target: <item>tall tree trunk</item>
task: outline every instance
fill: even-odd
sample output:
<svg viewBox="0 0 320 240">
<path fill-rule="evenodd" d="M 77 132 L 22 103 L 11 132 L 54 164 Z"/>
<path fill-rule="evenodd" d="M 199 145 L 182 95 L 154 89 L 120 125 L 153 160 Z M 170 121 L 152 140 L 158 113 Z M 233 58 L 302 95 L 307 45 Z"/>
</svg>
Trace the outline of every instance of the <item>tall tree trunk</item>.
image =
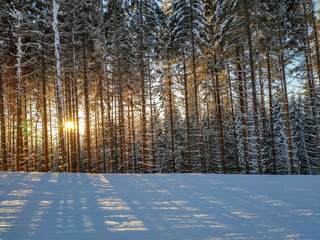
<svg viewBox="0 0 320 240">
<path fill-rule="evenodd" d="M 76 131 L 77 127 L 76 120 L 76 116 L 75 99 L 75 95 L 73 83 L 74 81 L 73 77 L 72 76 L 71 83 L 71 87 L 70 85 L 71 90 L 72 102 L 72 121 L 73 125 L 72 134 L 73 150 L 72 154 L 73 158 L 72 168 L 72 172 L 76 172 L 77 160 L 77 135 Z M 72 74 L 73 76 L 73 73 Z"/>
<path fill-rule="evenodd" d="M 9 150 L 10 148 L 10 163 L 11 169 L 9 169 L 13 171 L 16 170 L 16 155 L 15 157 L 16 149 L 15 150 L 16 142 L 16 134 L 17 130 L 16 125 L 16 117 L 17 111 L 11 106 L 14 106 L 15 102 L 14 98 L 11 98 L 10 103 L 10 111 L 8 115 L 10 120 L 9 122 L 10 126 L 9 127 L 10 145 Z M 11 94 L 14 94 L 12 89 L 11 88 Z M 11 87 L 12 88 L 12 85 Z"/>
<path fill-rule="evenodd" d="M 32 104 L 32 100 L 30 100 L 29 104 L 30 120 L 30 146 L 31 144 L 30 149 L 30 154 L 31 170 L 34 170 L 33 166 L 34 156 L 33 158 L 34 152 L 34 139 L 33 124 L 34 126 L 33 121 L 34 123 L 33 118 L 34 118 L 33 115 Z M 40 88 L 40 84 L 36 87 Z M 44 166 L 42 168 L 43 172 L 44 170 Z M 42 137 L 43 135 L 43 130 L 42 132 Z M 42 163 L 44 164 L 44 162 Z"/>
<path fill-rule="evenodd" d="M 109 164 L 107 164 L 106 150 L 107 140 L 105 133 L 105 131 L 108 131 L 110 136 L 109 137 L 109 145 L 110 149 L 109 162 L 113 161 L 113 148 L 112 138 L 111 123 L 110 110 L 111 112 L 110 104 L 109 81 L 107 74 L 107 68 L 108 70 L 107 64 L 108 56 L 106 46 L 106 34 L 104 14 L 104 0 L 100 0 L 100 12 L 101 30 L 101 34 L 102 48 L 103 58 L 104 62 L 102 62 L 103 68 L 102 66 L 103 75 L 102 73 L 103 78 L 107 85 L 106 87 L 107 89 L 107 114 L 108 114 L 106 123 L 104 120 L 104 113 L 105 111 L 103 101 L 103 91 L 104 89 L 102 85 L 102 81 L 101 76 L 99 80 L 100 104 L 101 113 L 102 133 L 102 137 L 103 157 L 103 173 L 108 172 L 107 167 L 109 170 Z M 106 130 L 105 125 L 107 123 L 108 128 Z"/>
<path fill-rule="evenodd" d="M 250 26 L 250 18 L 248 2 L 247 0 L 244 0 L 245 6 L 246 30 L 249 49 L 250 72 L 251 70 L 251 79 L 252 95 L 253 99 L 254 115 L 255 133 L 256 141 L 257 141 L 256 146 L 258 166 L 259 175 L 263 173 L 262 168 L 261 158 L 260 139 L 259 121 L 258 104 L 256 89 L 255 67 L 253 56 L 252 36 Z"/>
<path fill-rule="evenodd" d="M 155 164 L 155 150 L 154 131 L 154 124 L 153 107 L 152 88 L 152 82 L 150 62 L 150 60 L 148 57 L 148 77 L 149 83 L 148 81 L 149 87 L 149 93 L 150 117 L 150 122 L 151 140 L 151 162 L 152 166 L 151 167 L 150 172 L 151 174 L 153 170 L 154 172 Z"/>
<path fill-rule="evenodd" d="M 57 102 L 58 124 L 58 128 L 59 146 L 59 150 L 58 163 L 57 161 L 58 167 L 58 171 L 62 171 L 65 170 L 66 154 L 64 139 L 64 135 L 63 114 L 62 98 L 61 93 L 61 81 L 60 76 L 61 78 L 60 57 L 59 48 L 60 44 L 60 40 L 58 26 L 58 20 L 59 4 L 54 0 L 53 1 L 53 16 L 54 20 L 52 26 L 53 26 L 54 36 L 55 41 L 54 44 L 55 49 L 56 71 L 56 96 Z"/>
<path fill-rule="evenodd" d="M 201 171 L 202 167 L 201 166 L 201 156 L 200 137 L 200 129 L 199 112 L 198 93 L 198 84 L 196 68 L 196 56 L 195 41 L 193 29 L 194 14 L 192 8 L 193 7 L 190 7 L 191 23 L 190 21 L 191 33 L 192 55 L 192 60 L 193 80 L 193 86 L 195 103 L 196 122 L 197 142 L 197 155 L 198 163 L 200 171 Z M 191 0 L 191 2 L 190 6 L 193 6 L 194 4 L 193 0 Z"/>
<path fill-rule="evenodd" d="M 16 134 L 17 130 L 16 125 L 16 116 L 17 112 L 15 108 L 13 107 L 15 103 L 15 99 L 11 97 L 9 107 L 10 105 L 10 111 L 8 115 L 8 116 L 10 120 L 9 124 L 10 124 L 9 128 L 8 132 L 9 131 L 11 141 L 10 142 L 10 148 L 9 146 L 10 152 L 10 163 L 11 169 L 12 171 L 16 170 L 16 154 L 15 156 L 16 150 Z M 13 89 L 13 85 L 11 85 L 10 88 L 10 93 L 15 95 L 15 91 Z"/>
<path fill-rule="evenodd" d="M 108 120 L 109 139 L 109 165 L 109 172 L 113 173 L 114 171 L 114 142 L 113 144 L 114 138 L 114 133 L 113 126 L 114 128 L 113 121 L 113 112 L 111 108 L 111 103 L 113 102 L 112 98 L 113 98 L 110 94 L 111 88 L 110 90 L 110 85 L 109 83 L 110 79 L 107 79 L 107 102 Z"/>
<path fill-rule="evenodd" d="M 175 155 L 175 142 L 174 129 L 173 112 L 173 107 L 172 90 L 172 80 L 171 69 L 169 69 L 169 73 L 170 75 L 168 81 L 169 100 L 170 121 L 171 140 L 171 151 L 172 163 L 173 171 L 175 174 L 176 170 Z"/>
<path fill-rule="evenodd" d="M 74 114 L 73 114 L 75 119 L 74 122 L 75 127 L 76 125 L 76 129 L 74 130 L 76 137 L 75 145 L 76 147 L 76 158 L 77 172 L 81 172 L 81 154 L 80 137 L 79 118 L 79 108 L 78 91 L 77 74 L 75 46 L 75 42 L 74 27 L 72 27 L 72 58 L 73 70 L 72 74 L 73 80 L 73 85 L 74 105 Z"/>
<path fill-rule="evenodd" d="M 22 154 L 22 128 L 21 126 L 22 122 L 21 117 L 22 113 L 21 108 L 21 95 L 20 97 L 18 93 L 17 100 L 17 130 L 16 135 L 17 133 L 16 142 L 16 171 L 20 171 L 20 166 Z"/>
<path fill-rule="evenodd" d="M 51 102 L 49 97 L 49 120 L 50 136 L 50 159 L 49 157 L 50 161 L 50 169 L 53 170 L 54 170 L 53 153 L 53 133 L 52 129 L 53 131 L 52 124 L 52 117 Z"/>
<path fill-rule="evenodd" d="M 219 135 L 219 147 L 221 166 L 221 170 L 223 174 L 226 174 L 225 152 L 224 147 L 224 132 L 223 127 L 222 110 L 222 106 L 220 94 L 220 84 L 217 69 L 214 67 L 213 73 L 214 71 L 213 82 L 215 91 L 216 101 L 217 120 Z M 215 56 L 214 62 L 215 60 L 215 64 L 217 64 L 217 60 Z"/>
<path fill-rule="evenodd" d="M 132 127 L 131 120 L 130 101 L 130 97 L 128 93 L 126 101 L 127 103 L 127 126 L 128 130 L 127 142 L 128 140 L 127 149 L 127 155 L 128 169 L 128 173 L 132 173 L 133 171 L 133 157 L 132 140 Z"/>
<path fill-rule="evenodd" d="M 267 120 L 266 113 L 265 103 L 264 92 L 264 85 L 263 74 L 262 69 L 261 62 L 259 62 L 259 76 L 260 94 L 260 106 L 261 110 L 262 126 L 263 129 L 262 130 L 263 134 L 262 143 L 263 148 L 262 153 L 262 160 L 266 162 L 264 164 L 266 168 L 266 173 L 268 173 L 270 172 L 269 167 L 267 163 L 267 153 L 265 148 L 267 141 L 267 135 L 266 118 Z"/>
<path fill-rule="evenodd" d="M 117 173 L 119 172 L 118 159 L 118 128 L 117 113 L 119 109 L 117 103 L 118 103 L 117 98 L 117 89 L 115 89 L 115 91 L 112 96 L 113 107 L 112 112 L 112 116 L 114 131 L 114 140 L 113 138 L 114 144 L 114 161 L 113 165 L 115 173 Z M 112 84 L 114 86 L 116 86 L 115 79 L 113 75 Z"/>
<path fill-rule="evenodd" d="M 232 90 L 232 87 L 230 73 L 229 64 L 227 61 L 227 77 L 229 89 L 229 94 L 231 106 L 232 122 L 232 126 L 233 134 L 235 149 L 235 155 L 237 168 L 237 172 L 240 173 L 239 155 L 238 150 L 238 144 L 236 131 L 235 122 L 234 105 Z"/>
<path fill-rule="evenodd" d="M 20 166 L 22 158 L 23 153 L 22 152 L 22 144 L 23 146 L 22 139 L 22 105 L 21 101 L 22 95 L 22 77 L 21 75 L 22 71 L 21 67 L 22 53 L 22 43 L 21 36 L 18 32 L 17 49 L 17 59 L 16 57 L 17 65 L 17 76 L 16 74 L 17 82 L 16 96 L 17 98 L 17 116 L 16 114 L 17 120 L 17 128 L 16 153 L 17 151 L 16 160 L 16 171 L 21 171 Z M 20 13 L 18 21 L 18 30 L 19 32 L 21 17 L 21 13 Z"/>
<path fill-rule="evenodd" d="M 131 94 L 130 104 L 131 102 L 131 115 L 132 131 L 132 137 L 133 153 L 133 157 L 134 161 L 133 163 L 134 167 L 133 168 L 135 173 L 137 173 L 137 165 L 136 150 L 136 146 L 135 129 L 134 112 L 133 108 L 134 106 L 133 101 L 133 97 Z"/>
<path fill-rule="evenodd" d="M 75 172 L 76 166 L 76 152 L 75 133 L 75 127 L 76 129 L 75 120 L 75 111 L 73 90 L 72 84 L 73 80 L 71 75 L 68 79 L 69 86 L 68 89 L 68 96 L 70 97 L 69 101 L 70 121 L 72 124 L 72 128 L 70 129 L 70 133 L 71 151 L 71 172 Z"/>
<path fill-rule="evenodd" d="M 39 171 L 38 164 L 38 123 L 39 119 L 37 116 L 36 120 L 35 129 L 35 149 L 34 164 L 35 168 L 34 169 L 35 171 Z M 38 117 L 38 114 L 37 115 Z"/>
<path fill-rule="evenodd" d="M 90 124 L 90 108 L 89 103 L 88 88 L 89 86 L 87 72 L 87 58 L 86 53 L 87 55 L 86 48 L 85 34 L 84 32 L 82 37 L 83 41 L 83 87 L 84 91 L 85 111 L 85 123 L 86 143 L 86 148 L 87 166 L 87 170 L 90 174 L 92 172 L 91 167 L 92 169 L 91 162 L 91 143 Z"/>
<path fill-rule="evenodd" d="M 250 166 L 248 152 L 248 146 L 247 119 L 246 120 L 247 112 L 247 108 L 246 87 L 245 88 L 246 82 L 243 76 L 243 70 L 241 64 L 241 60 L 239 51 L 240 51 L 239 47 L 236 48 L 237 60 L 237 64 L 236 62 L 237 68 L 238 77 L 239 91 L 239 98 L 241 116 L 242 134 L 243 143 L 244 159 L 246 171 L 246 174 L 250 174 Z"/>
<path fill-rule="evenodd" d="M 105 144 L 105 132 L 104 113 L 103 95 L 102 78 L 100 74 L 99 79 L 99 93 L 100 103 L 101 121 L 101 128 L 102 146 L 103 168 L 102 173 L 106 173 L 106 161 Z"/>
<path fill-rule="evenodd" d="M 146 166 L 147 156 L 147 147 L 146 126 L 146 109 L 145 88 L 145 82 L 144 61 L 144 46 L 143 41 L 144 43 L 143 30 L 143 23 L 144 25 L 143 18 L 143 0 L 139 0 L 139 9 L 140 13 L 139 20 L 139 28 L 140 26 L 139 33 L 139 63 L 140 75 L 141 91 L 142 119 L 141 129 L 142 131 L 141 136 L 142 134 L 142 156 L 143 168 L 143 172 L 147 172 Z"/>
<path fill-rule="evenodd" d="M 282 74 L 282 82 L 284 94 L 285 111 L 286 125 L 287 141 L 288 147 L 288 151 L 290 167 L 290 173 L 295 175 L 295 171 L 293 157 L 293 149 L 291 133 L 291 128 L 289 112 L 288 99 L 287 89 L 286 74 L 284 58 L 284 51 L 282 39 L 281 28 L 280 11 L 279 4 L 278 0 L 276 0 L 277 16 L 277 26 L 280 49 L 279 60 L 280 65 Z"/>
<path fill-rule="evenodd" d="M 2 75 L 2 61 L 1 52 L 0 55 L 0 113 L 1 131 L 1 147 L 2 165 L 2 171 L 7 171 L 8 169 L 7 163 L 7 159 L 6 132 L 5 116 L 4 111 L 4 91 Z"/>
<path fill-rule="evenodd" d="M 277 174 L 277 163 L 275 145 L 274 124 L 273 115 L 273 102 L 272 87 L 271 70 L 270 57 L 269 48 L 267 51 L 267 69 L 268 81 L 269 99 L 269 111 L 270 123 L 271 141 L 271 158 L 273 165 L 273 174 Z"/>
<path fill-rule="evenodd" d="M 44 171 L 47 172 L 49 171 L 49 167 L 48 162 L 49 164 L 48 140 L 48 131 L 47 126 L 48 122 L 47 117 L 47 105 L 46 98 L 47 100 L 46 81 L 46 68 L 44 51 L 43 49 L 41 58 L 42 62 L 42 65 L 41 63 L 42 69 L 42 93 L 43 119 L 43 138 L 44 156 L 43 154 L 44 160 Z"/>
<path fill-rule="evenodd" d="M 100 165 L 101 167 L 100 160 L 100 156 L 99 149 L 100 151 L 99 144 L 99 139 L 98 134 L 99 128 L 98 130 L 100 120 L 99 119 L 99 115 L 98 108 L 96 108 L 95 111 L 95 119 L 94 117 L 95 124 L 94 128 L 95 136 L 95 159 L 96 167 L 95 171 L 96 173 L 100 172 Z M 96 100 L 98 100 L 97 98 Z M 97 102 L 98 104 L 98 101 Z"/>
<path fill-rule="evenodd" d="M 14 135 L 13 131 L 12 130 L 13 115 L 12 110 L 12 106 L 10 106 L 11 101 L 12 100 L 8 99 L 8 104 L 6 114 L 7 117 L 3 120 L 6 122 L 7 122 L 7 143 L 6 142 L 7 148 L 7 160 L 6 164 L 7 170 L 5 171 L 10 171 L 12 167 L 13 148 L 12 139 Z M 10 86 L 7 87 L 9 94 L 10 92 Z"/>
<path fill-rule="evenodd" d="M 24 131 L 23 129 L 24 134 L 24 138 L 23 142 L 24 152 L 23 162 L 24 166 L 24 171 L 28 172 L 29 170 L 28 165 L 29 167 L 29 155 L 28 138 L 28 126 L 27 109 L 27 102 L 26 91 L 26 87 L 23 88 L 24 102 L 24 120 L 23 118 L 24 124 Z M 30 103 L 31 105 L 31 102 Z"/>
<path fill-rule="evenodd" d="M 120 44 L 120 38 L 119 34 L 118 29 L 115 31 L 116 43 L 116 58 L 117 64 L 116 62 L 117 67 L 116 72 L 119 97 L 119 124 L 120 152 L 120 165 L 121 173 L 125 173 L 127 171 L 126 166 L 126 158 L 124 148 L 125 150 L 125 138 L 124 117 L 124 112 L 123 87 L 123 83 L 121 67 Z M 117 13 L 118 14 L 117 4 L 115 2 L 114 7 L 115 26 L 118 28 L 119 24 L 118 23 Z"/>
<path fill-rule="evenodd" d="M 68 151 L 68 169 L 69 173 L 74 171 L 75 163 L 75 155 L 74 136 L 73 138 L 75 126 L 73 119 L 72 103 L 71 88 L 71 83 L 72 79 L 70 75 L 71 74 L 68 74 L 65 79 L 65 86 L 66 106 L 66 110 L 67 116 L 66 120 L 73 125 L 69 126 L 68 125 L 67 131 L 68 137 L 67 135 Z"/>
<path fill-rule="evenodd" d="M 190 134 L 190 128 L 189 109 L 189 105 L 188 88 L 188 84 L 187 73 L 186 64 L 185 55 L 183 56 L 183 60 L 184 84 L 184 89 L 185 107 L 185 115 L 186 127 L 187 137 L 187 141 L 186 146 L 187 144 L 187 150 L 188 168 L 188 172 L 191 173 L 191 153 Z"/>
<path fill-rule="evenodd" d="M 206 144 L 209 157 L 208 162 L 206 168 L 206 173 L 211 172 L 212 172 L 213 168 L 212 167 L 213 160 L 212 149 L 212 144 L 211 127 L 210 113 L 209 106 L 209 101 L 210 95 L 209 90 L 210 89 L 206 88 L 206 110 L 207 116 L 206 114 L 207 126 L 207 133 Z"/>
</svg>

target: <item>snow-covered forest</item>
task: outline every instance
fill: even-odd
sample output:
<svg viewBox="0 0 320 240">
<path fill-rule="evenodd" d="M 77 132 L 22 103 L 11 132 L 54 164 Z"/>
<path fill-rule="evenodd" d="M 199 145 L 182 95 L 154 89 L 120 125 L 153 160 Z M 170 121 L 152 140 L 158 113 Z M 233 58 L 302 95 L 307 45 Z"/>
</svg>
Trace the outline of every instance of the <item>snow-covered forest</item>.
<svg viewBox="0 0 320 240">
<path fill-rule="evenodd" d="M 214 173 L 282 174 L 320 174 L 320 168 L 320 87 L 319 21 L 313 0 L 163 0 L 51 0 L 0 0 L 0 77 L 1 171 L 39 171 L 117 173 L 180 173 L 191 172 Z"/>
</svg>

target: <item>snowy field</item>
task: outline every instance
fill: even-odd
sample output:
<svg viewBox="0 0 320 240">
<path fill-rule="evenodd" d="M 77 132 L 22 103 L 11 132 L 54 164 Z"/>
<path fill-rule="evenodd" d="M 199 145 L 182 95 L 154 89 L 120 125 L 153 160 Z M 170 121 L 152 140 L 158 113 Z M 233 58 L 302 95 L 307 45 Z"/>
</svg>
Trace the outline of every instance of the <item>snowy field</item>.
<svg viewBox="0 0 320 240">
<path fill-rule="evenodd" d="M 320 239 L 320 176 L 264 176 L 183 174 L 130 175 L 47 173 L 12 173 L 0 172 L 0 239 L 10 239 L 14 240 L 25 239 L 71 239 L 75 240 L 82 239 L 152 239 L 306 239 Z"/>
</svg>

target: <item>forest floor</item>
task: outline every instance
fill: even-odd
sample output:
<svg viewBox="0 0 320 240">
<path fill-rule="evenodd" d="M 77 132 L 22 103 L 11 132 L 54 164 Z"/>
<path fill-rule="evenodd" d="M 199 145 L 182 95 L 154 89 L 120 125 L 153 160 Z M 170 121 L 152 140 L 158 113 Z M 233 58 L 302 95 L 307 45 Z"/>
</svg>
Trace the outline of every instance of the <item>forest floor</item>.
<svg viewBox="0 0 320 240">
<path fill-rule="evenodd" d="M 84 239 L 146 239 L 151 240 L 166 239 L 320 239 L 320 176 L 274 176 L 240 175 L 186 174 L 155 174 L 151 175 L 137 174 L 125 175 L 115 174 L 25 173 L 14 173 L 0 172 L 0 239 L 10 239 L 14 240 L 25 239 L 71 239 L 75 240 Z"/>
</svg>

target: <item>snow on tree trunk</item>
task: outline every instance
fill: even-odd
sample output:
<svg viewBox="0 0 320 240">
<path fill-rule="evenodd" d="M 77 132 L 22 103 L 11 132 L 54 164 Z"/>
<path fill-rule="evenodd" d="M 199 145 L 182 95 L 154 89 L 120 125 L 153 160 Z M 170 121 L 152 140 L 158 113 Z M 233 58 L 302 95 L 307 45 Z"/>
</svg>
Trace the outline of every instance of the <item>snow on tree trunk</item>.
<svg viewBox="0 0 320 240">
<path fill-rule="evenodd" d="M 60 56 L 59 49 L 60 43 L 60 39 L 58 25 L 58 20 L 59 4 L 54 0 L 53 1 L 53 23 L 52 23 L 54 34 L 54 46 L 55 50 L 56 70 L 56 89 L 57 111 L 58 115 L 59 143 L 59 149 L 58 166 L 58 170 L 65 170 L 65 155 L 66 157 L 65 150 L 64 140 L 63 123 L 63 108 L 62 103 L 61 86 L 61 82 L 60 75 L 61 77 Z"/>
<path fill-rule="evenodd" d="M 1 131 L 1 147 L 2 165 L 2 171 L 7 171 L 7 160 L 6 141 L 6 132 L 5 125 L 4 106 L 4 95 L 3 97 L 4 92 L 2 76 L 2 65 L 1 52 L 0 54 L 0 113 Z"/>
<path fill-rule="evenodd" d="M 17 116 L 16 114 L 17 122 L 17 128 L 16 153 L 16 171 L 20 171 L 20 167 L 22 151 L 22 128 L 21 124 L 22 122 L 21 117 L 22 113 L 21 106 L 21 95 L 22 73 L 21 64 L 23 52 L 22 49 L 22 41 L 20 31 L 21 27 L 22 15 L 21 11 L 20 11 L 16 9 L 15 10 L 11 12 L 11 16 L 13 17 L 16 22 L 14 35 L 18 36 L 17 37 L 17 41 L 16 44 L 17 50 L 16 59 L 16 63 L 15 67 L 17 68 L 16 76 L 17 82 L 16 94 L 17 98 Z"/>
</svg>

